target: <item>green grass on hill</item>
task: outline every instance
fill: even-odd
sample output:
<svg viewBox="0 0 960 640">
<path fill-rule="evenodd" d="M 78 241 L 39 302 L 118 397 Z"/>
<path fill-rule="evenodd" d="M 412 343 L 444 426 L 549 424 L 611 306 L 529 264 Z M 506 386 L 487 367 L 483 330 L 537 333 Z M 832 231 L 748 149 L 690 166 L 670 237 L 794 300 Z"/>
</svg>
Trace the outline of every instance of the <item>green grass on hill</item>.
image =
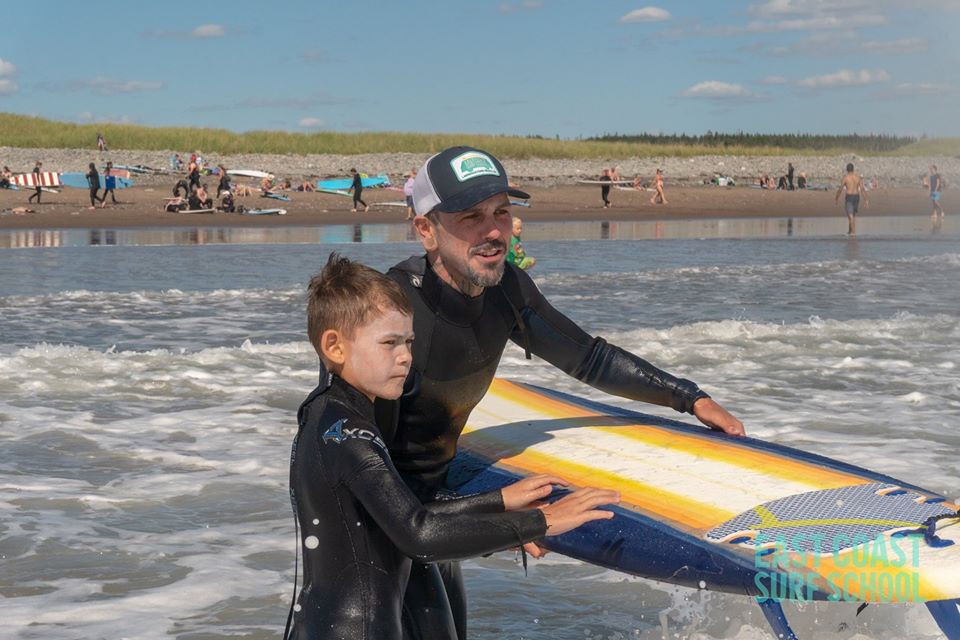
<svg viewBox="0 0 960 640">
<path fill-rule="evenodd" d="M 837 155 L 847 153 L 864 153 L 863 149 L 844 147 L 845 137 L 837 137 L 837 148 L 801 149 L 769 145 L 731 145 L 721 148 L 699 144 L 671 144 L 640 142 L 585 140 L 559 140 L 536 137 L 498 136 L 471 134 L 425 134 L 388 132 L 336 133 L 332 132 L 296 133 L 277 131 L 254 131 L 239 133 L 221 129 L 162 127 L 115 124 L 74 124 L 0 112 L 0 145 L 25 148 L 94 148 L 97 133 L 102 132 L 112 150 L 177 150 L 187 152 L 199 149 L 205 153 L 230 154 L 252 153 L 275 154 L 335 154 L 352 155 L 368 153 L 431 153 L 453 145 L 464 144 L 482 148 L 500 157 L 520 159 L 531 157 L 585 159 L 641 157 L 687 157 L 703 155 Z M 906 147 L 910 155 L 952 155 L 957 153 L 958 139 L 922 140 Z"/>
</svg>

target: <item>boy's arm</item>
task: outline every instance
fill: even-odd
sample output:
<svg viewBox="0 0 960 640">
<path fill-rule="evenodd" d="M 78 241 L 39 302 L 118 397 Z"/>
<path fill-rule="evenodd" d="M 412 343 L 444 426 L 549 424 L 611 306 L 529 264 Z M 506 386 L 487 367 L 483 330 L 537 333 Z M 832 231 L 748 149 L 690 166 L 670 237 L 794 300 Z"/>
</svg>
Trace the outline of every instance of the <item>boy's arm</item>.
<svg viewBox="0 0 960 640">
<path fill-rule="evenodd" d="M 340 479 L 391 540 L 404 554 L 421 562 L 434 562 L 470 557 L 494 552 L 543 537 L 547 529 L 545 516 L 540 509 L 514 512 L 469 515 L 453 513 L 435 513 L 424 507 L 400 478 L 389 459 L 387 453 L 379 444 L 358 438 L 348 438 L 339 443 L 342 469 L 352 469 Z"/>
</svg>

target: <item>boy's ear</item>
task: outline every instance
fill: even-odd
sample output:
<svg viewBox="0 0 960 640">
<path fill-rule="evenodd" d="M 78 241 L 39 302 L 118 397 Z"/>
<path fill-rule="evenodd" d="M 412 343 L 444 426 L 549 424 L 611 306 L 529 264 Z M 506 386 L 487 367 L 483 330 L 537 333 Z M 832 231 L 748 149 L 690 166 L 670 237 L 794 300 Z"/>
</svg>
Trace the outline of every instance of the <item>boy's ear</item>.
<svg viewBox="0 0 960 640">
<path fill-rule="evenodd" d="M 329 329 L 322 333 L 320 340 L 321 349 L 323 356 L 333 364 L 341 365 L 344 364 L 346 356 L 343 337 L 337 330 Z"/>
</svg>

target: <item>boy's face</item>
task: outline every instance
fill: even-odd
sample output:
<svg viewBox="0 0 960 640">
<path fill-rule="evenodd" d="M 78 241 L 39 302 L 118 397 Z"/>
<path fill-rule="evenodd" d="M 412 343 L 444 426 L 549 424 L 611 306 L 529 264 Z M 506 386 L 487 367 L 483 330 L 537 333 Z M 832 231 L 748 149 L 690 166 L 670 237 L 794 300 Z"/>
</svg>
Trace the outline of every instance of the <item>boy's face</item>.
<svg viewBox="0 0 960 640">
<path fill-rule="evenodd" d="M 370 398 L 396 399 L 402 394 L 404 382 L 412 364 L 411 349 L 414 337 L 412 317 L 395 310 L 387 310 L 367 324 L 356 329 L 351 339 L 338 332 L 338 337 L 341 342 L 338 360 L 342 359 L 341 377 Z"/>
</svg>

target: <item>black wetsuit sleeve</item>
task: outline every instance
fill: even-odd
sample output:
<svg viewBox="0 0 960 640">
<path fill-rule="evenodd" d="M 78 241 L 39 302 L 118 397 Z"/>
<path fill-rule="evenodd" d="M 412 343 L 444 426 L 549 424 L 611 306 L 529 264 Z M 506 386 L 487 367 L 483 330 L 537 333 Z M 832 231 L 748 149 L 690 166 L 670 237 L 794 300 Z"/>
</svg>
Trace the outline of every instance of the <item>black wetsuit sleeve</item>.
<svg viewBox="0 0 960 640">
<path fill-rule="evenodd" d="M 508 265 L 516 277 L 523 300 L 523 306 L 519 311 L 525 325 L 529 350 L 573 377 L 606 393 L 662 406 L 671 407 L 677 411 L 691 413 L 696 400 L 709 396 L 692 381 L 675 377 L 637 356 L 605 341 L 602 337 L 591 337 L 577 325 L 550 305 L 529 276 L 525 272 Z M 522 330 L 516 328 L 510 339 L 521 346 L 526 346 Z"/>
<path fill-rule="evenodd" d="M 505 511 L 502 494 L 499 490 L 477 494 L 454 497 L 440 497 L 436 500 L 425 504 L 424 507 L 436 514 L 468 514 L 501 513 Z"/>
<path fill-rule="evenodd" d="M 425 563 L 465 558 L 490 553 L 540 538 L 547 532 L 544 514 L 538 509 L 514 512 L 473 515 L 434 513 L 422 505 L 403 482 L 390 463 L 386 453 L 377 445 L 365 440 L 351 438 L 340 445 L 341 469 L 350 469 L 340 479 L 403 554 Z"/>
</svg>

